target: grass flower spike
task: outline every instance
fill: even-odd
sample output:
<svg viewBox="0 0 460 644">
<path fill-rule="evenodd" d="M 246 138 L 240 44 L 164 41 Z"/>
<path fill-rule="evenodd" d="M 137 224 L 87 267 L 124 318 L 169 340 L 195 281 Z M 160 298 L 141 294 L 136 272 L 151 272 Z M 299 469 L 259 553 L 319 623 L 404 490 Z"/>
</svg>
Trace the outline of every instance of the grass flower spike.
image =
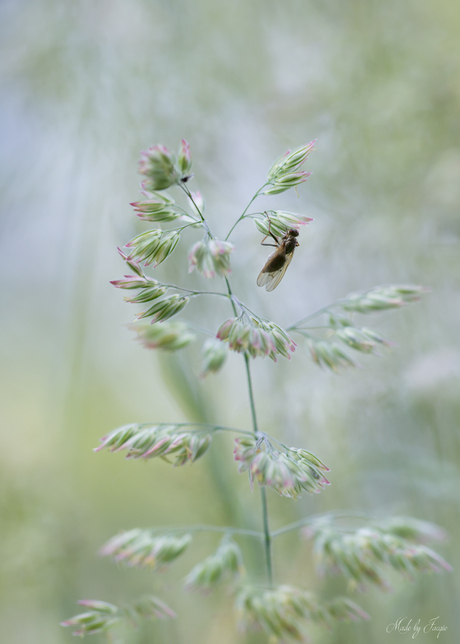
<svg viewBox="0 0 460 644">
<path fill-rule="evenodd" d="M 276 354 L 277 353 L 288 359 L 292 358 L 290 354 L 296 350 L 296 344 L 286 331 L 273 322 L 259 318 L 252 317 L 251 319 L 253 323 L 267 332 L 275 347 Z"/>
<path fill-rule="evenodd" d="M 144 303 L 152 301 L 163 296 L 167 291 L 166 287 L 153 285 L 143 289 L 135 296 L 127 296 L 123 299 L 127 302 L 132 303 Z"/>
<path fill-rule="evenodd" d="M 118 607 L 107 602 L 87 600 L 81 600 L 77 603 L 89 609 L 84 613 L 79 614 L 61 623 L 62 626 L 75 628 L 73 634 L 79 636 L 106 631 L 121 621 L 122 617 L 121 612 Z"/>
<path fill-rule="evenodd" d="M 299 170 L 310 154 L 314 147 L 316 140 L 311 141 L 311 142 L 292 151 L 288 150 L 285 154 L 278 158 L 271 167 L 268 173 L 268 179 L 270 180 L 277 179 L 279 176 Z"/>
<path fill-rule="evenodd" d="M 320 521 L 307 529 L 306 535 L 314 538 L 315 556 L 320 574 L 343 574 L 349 581 L 350 588 L 364 591 L 371 585 L 375 585 L 384 590 L 390 590 L 390 585 L 385 575 L 385 569 L 391 568 L 408 579 L 413 579 L 416 572 L 439 572 L 451 570 L 451 566 L 439 555 L 425 545 L 417 543 L 419 539 L 423 540 L 437 538 L 436 532 L 425 532 L 415 529 L 413 521 L 393 523 L 376 522 L 372 525 L 353 530 L 342 531 L 339 527 Z M 401 537 L 400 533 L 407 534 L 409 538 Z"/>
<path fill-rule="evenodd" d="M 147 178 L 143 180 L 142 187 L 146 190 L 153 190 L 151 191 L 163 190 L 179 182 L 180 175 L 174 166 L 175 160 L 171 152 L 164 145 L 156 145 L 142 152 L 139 164 L 139 173 Z"/>
<path fill-rule="evenodd" d="M 160 349 L 164 351 L 176 351 L 185 347 L 195 340 L 195 335 L 190 332 L 186 324 L 182 322 L 163 322 L 154 324 L 132 324 L 128 327 L 137 333 L 137 339 L 146 349 Z"/>
<path fill-rule="evenodd" d="M 176 231 L 170 231 L 166 232 L 156 229 L 142 233 L 129 242 L 126 246 L 130 251 L 129 260 L 139 263 L 144 262 L 145 267 L 154 262 L 154 268 L 161 263 L 175 250 L 180 238 L 180 232 Z"/>
<path fill-rule="evenodd" d="M 129 566 L 155 568 L 163 567 L 178 558 L 190 544 L 193 537 L 189 534 L 178 536 L 170 534 L 156 535 L 148 530 L 135 529 L 117 535 L 108 541 L 100 550 L 100 556 L 112 556 L 116 562 L 122 562 Z"/>
<path fill-rule="evenodd" d="M 215 339 L 209 339 L 203 344 L 202 354 L 203 364 L 201 373 L 201 377 L 203 378 L 210 374 L 219 372 L 222 368 L 227 358 L 228 351 L 224 343 Z"/>
<path fill-rule="evenodd" d="M 230 255 L 234 248 L 233 244 L 215 239 L 209 239 L 196 243 L 191 249 L 188 257 L 189 261 L 189 273 L 195 269 L 206 278 L 212 278 L 219 275 L 224 277 L 231 273 L 230 260 Z"/>
<path fill-rule="evenodd" d="M 313 220 L 312 218 L 297 214 L 283 211 L 266 211 L 266 213 L 254 215 L 252 217 L 257 228 L 263 235 L 268 236 L 271 232 L 276 236 L 281 237 L 289 230 L 294 228 L 298 230 L 301 225 L 306 225 Z"/>
<path fill-rule="evenodd" d="M 175 618 L 176 615 L 164 602 L 153 596 L 145 596 L 130 604 L 119 607 L 109 603 L 96 600 L 80 600 L 78 603 L 88 610 L 84 613 L 79 614 L 61 623 L 62 626 L 69 627 L 74 627 L 73 635 L 80 636 L 108 631 L 108 630 L 124 621 L 135 627 L 141 618 L 148 619 L 154 619 Z"/>
<path fill-rule="evenodd" d="M 171 196 L 164 192 L 160 192 L 145 192 L 144 194 L 149 198 L 145 201 L 133 202 L 130 204 L 134 209 L 138 217 L 144 221 L 155 222 L 164 222 L 173 221 L 184 217 L 184 210 L 176 205 L 174 200 Z"/>
<path fill-rule="evenodd" d="M 379 355 L 378 346 L 390 347 L 393 344 L 375 331 L 367 328 L 356 328 L 351 326 L 347 326 L 336 331 L 337 337 L 353 349 L 359 351 L 366 353 L 373 353 Z"/>
<path fill-rule="evenodd" d="M 314 147 L 315 141 L 280 156 L 269 170 L 266 182 L 258 189 L 222 239 L 215 237 L 201 192 L 188 189 L 192 163 L 189 145 L 182 139 L 177 157 L 161 144 L 142 152 L 140 166 L 144 199 L 131 204 L 142 223 L 151 222 L 159 227 L 141 232 L 126 244 L 127 253 L 118 250 L 126 268 L 124 277 L 111 282 L 131 305 L 144 305 L 134 324 L 128 325 L 144 348 L 171 352 L 186 349 L 172 366 L 185 393 L 184 414 L 193 398 L 193 413 L 200 414 L 198 422 L 132 422 L 107 433 L 94 451 L 122 452 L 131 461 L 151 461 L 154 468 L 161 460 L 175 467 L 196 463 L 215 444 L 209 459 L 218 484 L 216 490 L 226 489 L 228 508 L 235 493 L 232 483 L 226 483 L 225 466 L 217 458 L 229 448 L 221 436 L 231 434 L 234 439 L 234 457 L 240 474 L 248 474 L 251 490 L 256 482 L 260 496 L 260 526 L 252 516 L 250 525 L 196 525 L 167 528 L 134 528 L 110 538 L 99 553 L 127 566 L 162 571 L 184 554 L 203 531 L 224 536 L 216 550 L 196 563 L 184 580 L 185 589 L 206 593 L 224 583 L 235 597 L 235 606 L 241 628 L 262 630 L 271 644 L 306 641 L 311 623 L 330 630 L 337 622 L 369 619 L 360 607 L 344 596 L 326 602 L 306 590 L 275 580 L 273 575 L 286 576 L 287 570 L 272 564 L 272 540 L 299 528 L 313 542 L 318 574 L 341 574 L 348 580 L 349 590 L 388 589 L 387 572 L 393 570 L 412 580 L 418 572 L 438 572 L 450 570 L 449 564 L 426 544 L 442 538 L 443 532 L 431 523 L 398 517 L 379 520 L 339 512 L 303 517 L 274 531 L 270 524 L 271 490 L 284 497 L 296 499 L 304 492 L 311 494 L 325 491 L 329 483 L 325 475 L 330 469 L 308 449 L 287 445 L 264 432 L 276 421 L 269 408 L 262 423 L 258 418 L 251 358 L 289 359 L 306 344 L 316 365 L 335 371 L 357 365 L 354 356 L 372 356 L 393 345 L 380 333 L 355 321 L 358 315 L 400 308 L 419 299 L 426 289 L 415 285 L 386 285 L 346 296 L 284 328 L 275 321 L 261 317 L 242 301 L 231 279 L 230 257 L 235 247 L 228 241 L 235 227 L 252 219 L 260 234 L 274 237 L 276 252 L 271 255 L 258 278 L 255 274 L 246 284 L 266 286 L 268 299 L 292 259 L 300 229 L 312 218 L 283 210 L 252 211 L 251 206 L 259 196 L 279 194 L 306 181 L 311 172 L 302 169 Z M 198 353 L 190 344 L 201 335 L 201 379 L 223 369 L 230 351 L 241 355 L 241 365 L 247 387 L 250 429 L 202 421 L 220 410 L 219 405 L 208 411 L 198 398 L 214 384 L 201 382 L 201 391 L 190 384 L 187 360 Z M 106 631 L 124 622 L 134 624 L 143 618 L 176 616 L 172 610 L 155 597 L 148 596 L 122 606 L 94 600 L 80 601 L 87 611 L 61 623 L 80 635 Z M 185 255 L 175 271 L 178 283 L 162 283 L 148 274 L 173 253 L 176 259 L 184 247 L 178 242 L 200 227 L 200 235 L 188 253 L 189 273 L 195 270 L 205 278 L 222 277 L 213 290 L 192 290 L 195 281 L 184 274 Z M 303 440 L 322 431 L 318 414 L 313 414 Z M 194 314 L 193 325 L 169 319 L 183 311 Z M 210 316 L 204 306 L 187 306 L 191 299 L 194 303 L 215 302 Z M 243 552 L 248 554 L 244 569 L 240 539 L 250 540 Z M 221 375 L 224 394 L 231 380 Z M 339 455 L 346 459 L 341 476 L 347 476 L 347 454 Z M 170 188 L 178 193 L 177 201 L 164 190 Z M 299 302 L 309 302 L 307 290 Z M 238 520 L 243 520 L 247 513 L 238 511 Z M 341 642 L 346 635 L 341 633 L 335 639 Z M 219 328 L 213 337 L 211 324 Z"/>
<path fill-rule="evenodd" d="M 276 357 L 276 351 L 274 343 L 266 331 L 258 329 L 252 325 L 246 324 L 235 318 L 232 318 L 223 323 L 218 330 L 216 337 L 223 342 L 227 342 L 230 350 L 240 353 L 246 353 L 252 357 L 264 357 L 267 355 Z"/>
<path fill-rule="evenodd" d="M 349 295 L 342 305 L 343 310 L 361 313 L 367 313 L 384 310 L 399 308 L 406 304 L 419 301 L 421 297 L 429 289 L 416 285 L 392 285 L 377 287 L 364 293 L 357 293 Z"/>
<path fill-rule="evenodd" d="M 190 148 L 189 144 L 182 138 L 178 159 L 178 168 L 180 169 L 182 177 L 188 177 L 192 164 Z"/>
<path fill-rule="evenodd" d="M 268 356 L 276 362 L 278 354 L 290 359 L 290 352 L 295 350 L 296 345 L 286 332 L 280 327 L 274 323 L 257 318 L 251 317 L 250 324 L 246 324 L 235 318 L 229 319 L 220 326 L 216 337 L 221 340 L 228 343 L 230 350 L 240 353 L 246 353 L 252 358 Z"/>
<path fill-rule="evenodd" d="M 145 311 L 137 315 L 137 319 L 152 317 L 151 324 L 165 320 L 166 320 L 180 312 L 188 303 L 190 298 L 176 294 L 174 294 L 158 301 L 151 307 Z M 149 299 L 156 299 L 158 296 L 158 291 L 153 289 L 144 296 L 149 298 L 144 300 L 137 298 L 128 301 L 149 301 Z M 159 294 L 163 295 L 164 291 Z M 152 290 L 154 295 L 152 296 Z"/>
<path fill-rule="evenodd" d="M 125 275 L 123 279 L 118 280 L 114 280 L 109 282 L 117 288 L 126 289 L 135 289 L 146 288 L 152 286 L 156 286 L 158 282 L 141 275 Z"/>
<path fill-rule="evenodd" d="M 296 499 L 303 490 L 312 493 L 317 493 L 323 490 L 329 482 L 322 473 L 329 470 L 319 459 L 306 450 L 298 449 L 286 449 L 282 452 L 273 448 L 271 443 L 265 435 L 258 439 L 249 436 L 235 439 L 235 447 L 234 454 L 235 460 L 239 462 L 239 472 L 247 471 L 252 486 L 254 479 L 258 482 L 260 486 L 267 486 L 276 490 L 280 495 Z"/>
<path fill-rule="evenodd" d="M 270 636 L 270 643 L 299 642 L 308 642 L 309 638 L 307 633 L 308 623 L 316 623 L 329 629 L 336 621 L 349 621 L 366 620 L 370 617 L 355 603 L 345 598 L 338 598 L 331 602 L 320 603 L 314 595 L 299 588 L 287 585 L 282 585 L 272 589 L 266 589 L 248 586 L 242 589 L 237 597 L 236 608 L 242 630 L 255 629 L 260 629 Z"/>
<path fill-rule="evenodd" d="M 111 432 L 101 439 L 101 445 L 93 451 L 97 451 L 108 448 L 113 451 L 127 450 L 126 458 L 138 458 L 149 459 L 160 456 L 165 460 L 173 457 L 175 466 L 183 465 L 187 462 L 194 462 L 206 452 L 212 442 L 212 430 L 200 429 L 189 431 L 182 425 L 158 424 L 160 425 L 138 424 L 132 424 L 123 426 Z"/>
<path fill-rule="evenodd" d="M 314 147 L 315 141 L 312 142 L 291 152 L 289 151 L 275 162 L 270 169 L 268 175 L 268 182 L 270 185 L 264 192 L 265 195 L 272 195 L 281 193 L 307 180 L 308 176 L 312 173 L 299 170 Z"/>
<path fill-rule="evenodd" d="M 203 561 L 196 565 L 186 577 L 184 584 L 187 590 L 197 590 L 202 592 L 206 592 L 221 581 L 225 577 L 235 578 L 240 576 L 244 571 L 241 552 L 236 543 L 228 537 L 224 537 L 222 542 L 215 554 L 208 557 Z"/>
<path fill-rule="evenodd" d="M 191 159 L 189 146 L 185 140 L 182 140 L 177 163 L 174 155 L 164 145 L 156 145 L 141 153 L 141 158 L 139 164 L 139 173 L 147 177 L 142 181 L 142 186 L 145 190 L 152 191 L 161 191 L 181 182 L 185 182 L 190 179 Z"/>
</svg>

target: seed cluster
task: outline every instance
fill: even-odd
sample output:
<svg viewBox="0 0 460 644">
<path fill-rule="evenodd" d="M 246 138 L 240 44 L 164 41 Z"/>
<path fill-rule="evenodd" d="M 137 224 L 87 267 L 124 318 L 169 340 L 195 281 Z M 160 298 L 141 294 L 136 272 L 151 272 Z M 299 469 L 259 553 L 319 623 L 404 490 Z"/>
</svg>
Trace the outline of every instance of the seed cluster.
<svg viewBox="0 0 460 644">
<path fill-rule="evenodd" d="M 303 490 L 312 493 L 319 493 L 330 482 L 323 476 L 323 471 L 329 471 L 327 467 L 316 457 L 305 449 L 288 448 L 283 452 L 277 451 L 266 437 L 259 439 L 250 436 L 235 439 L 234 457 L 239 463 L 238 472 L 247 472 L 252 486 L 254 479 L 262 486 L 267 486 L 276 490 L 280 495 L 296 499 Z"/>
</svg>

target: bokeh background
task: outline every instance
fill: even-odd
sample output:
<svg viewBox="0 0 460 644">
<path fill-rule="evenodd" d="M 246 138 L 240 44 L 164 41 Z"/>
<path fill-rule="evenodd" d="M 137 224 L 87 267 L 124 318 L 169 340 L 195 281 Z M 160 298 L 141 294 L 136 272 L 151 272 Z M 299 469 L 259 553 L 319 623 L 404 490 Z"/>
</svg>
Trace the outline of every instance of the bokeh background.
<svg viewBox="0 0 460 644">
<path fill-rule="evenodd" d="M 223 591 L 205 598 L 184 593 L 179 580 L 216 545 L 216 536 L 200 536 L 191 550 L 166 574 L 120 569 L 95 554 L 102 543 L 121 529 L 198 522 L 236 525 L 259 524 L 259 497 L 237 473 L 228 439 L 216 439 L 209 454 L 194 466 L 174 469 L 162 462 L 127 462 L 119 455 L 91 452 L 105 432 L 127 422 L 205 419 L 249 429 L 250 417 L 242 360 L 235 354 L 220 375 L 199 382 L 199 349 L 194 347 L 166 357 L 141 349 L 125 326 L 134 313 L 108 281 L 122 276 L 123 266 L 116 250 L 142 229 L 127 204 L 139 198 L 138 151 L 160 141 L 175 150 L 182 136 L 190 142 L 194 161 L 193 186 L 205 195 L 210 222 L 217 235 L 224 235 L 264 179 L 271 162 L 286 150 L 317 138 L 317 148 L 306 165 L 314 174 L 298 191 L 260 200 L 260 207 L 286 208 L 313 217 L 282 286 L 269 295 L 254 283 L 267 254 L 252 223 L 241 224 L 234 234 L 233 288 L 251 308 L 285 326 L 348 293 L 384 283 L 421 283 L 432 289 L 421 303 L 374 317 L 371 324 L 398 344 L 382 358 L 362 358 L 363 368 L 336 375 L 314 366 L 302 345 L 290 363 L 254 362 L 253 377 L 261 427 L 269 433 L 317 453 L 331 467 L 331 485 L 323 494 L 294 502 L 269 493 L 271 524 L 275 528 L 313 512 L 360 509 L 380 516 L 402 514 L 439 523 L 451 536 L 439 549 L 455 568 L 459 563 L 459 465 L 460 183 L 460 5 L 454 0 L 289 0 L 178 1 L 154 0 L 4 0 L 0 5 L 1 55 L 1 297 L 3 313 L 0 320 L 2 433 L 0 502 L 1 506 L 0 608 L 2 641 L 21 644 L 64 644 L 73 638 L 58 622 L 78 612 L 77 599 L 97 598 L 118 603 L 146 592 L 158 593 L 180 614 L 176 621 L 147 624 L 122 636 L 130 643 L 260 643 L 265 637 L 237 633 L 229 599 Z M 394 579 L 395 593 L 383 595 L 375 591 L 355 598 L 372 616 L 372 621 L 315 634 L 315 642 L 365 644 L 407 640 L 410 634 L 385 633 L 386 625 L 404 616 L 427 621 L 434 617 L 449 628 L 437 641 L 452 644 L 460 638 L 459 575 L 421 576 L 413 585 Z M 294 533 L 275 542 L 276 581 L 297 583 L 323 594 L 344 591 L 343 584 L 316 580 L 309 546 Z M 199 233 L 193 232 L 158 270 L 159 277 L 184 286 L 207 283 L 187 274 L 186 252 Z M 213 328 L 231 314 L 225 301 L 209 299 L 186 310 Z M 241 542 L 254 575 L 261 563 L 260 556 Z M 437 635 L 420 633 L 419 640 L 435 641 Z"/>
</svg>

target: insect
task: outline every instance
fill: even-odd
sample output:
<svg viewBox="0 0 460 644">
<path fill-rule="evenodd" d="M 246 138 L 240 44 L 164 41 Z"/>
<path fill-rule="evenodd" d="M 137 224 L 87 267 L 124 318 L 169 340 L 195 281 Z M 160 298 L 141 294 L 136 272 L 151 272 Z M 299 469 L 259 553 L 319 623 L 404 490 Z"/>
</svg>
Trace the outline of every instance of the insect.
<svg viewBox="0 0 460 644">
<path fill-rule="evenodd" d="M 274 246 L 276 249 L 268 258 L 257 279 L 257 285 L 261 287 L 265 286 L 267 291 L 272 291 L 278 286 L 284 275 L 292 259 L 295 248 L 300 245 L 297 239 L 299 233 L 297 229 L 291 227 L 279 240 L 270 230 L 270 223 L 269 225 L 269 234 L 262 240 L 261 244 L 265 246 Z M 269 235 L 274 239 L 276 245 L 263 243 Z"/>
</svg>

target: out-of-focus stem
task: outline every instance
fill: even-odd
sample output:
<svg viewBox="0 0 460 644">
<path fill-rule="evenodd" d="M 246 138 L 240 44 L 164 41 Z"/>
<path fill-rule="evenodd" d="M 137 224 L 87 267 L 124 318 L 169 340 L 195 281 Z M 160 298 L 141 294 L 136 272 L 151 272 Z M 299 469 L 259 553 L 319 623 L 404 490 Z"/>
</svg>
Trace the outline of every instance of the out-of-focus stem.
<svg viewBox="0 0 460 644">
<path fill-rule="evenodd" d="M 261 540 L 264 539 L 264 533 L 253 530 L 233 527 L 198 524 L 190 526 L 165 527 L 167 528 L 155 527 L 151 528 L 152 532 L 159 533 L 167 533 L 169 534 L 177 532 L 193 533 L 194 532 L 213 532 L 229 534 L 236 534 L 256 538 Z"/>
</svg>

